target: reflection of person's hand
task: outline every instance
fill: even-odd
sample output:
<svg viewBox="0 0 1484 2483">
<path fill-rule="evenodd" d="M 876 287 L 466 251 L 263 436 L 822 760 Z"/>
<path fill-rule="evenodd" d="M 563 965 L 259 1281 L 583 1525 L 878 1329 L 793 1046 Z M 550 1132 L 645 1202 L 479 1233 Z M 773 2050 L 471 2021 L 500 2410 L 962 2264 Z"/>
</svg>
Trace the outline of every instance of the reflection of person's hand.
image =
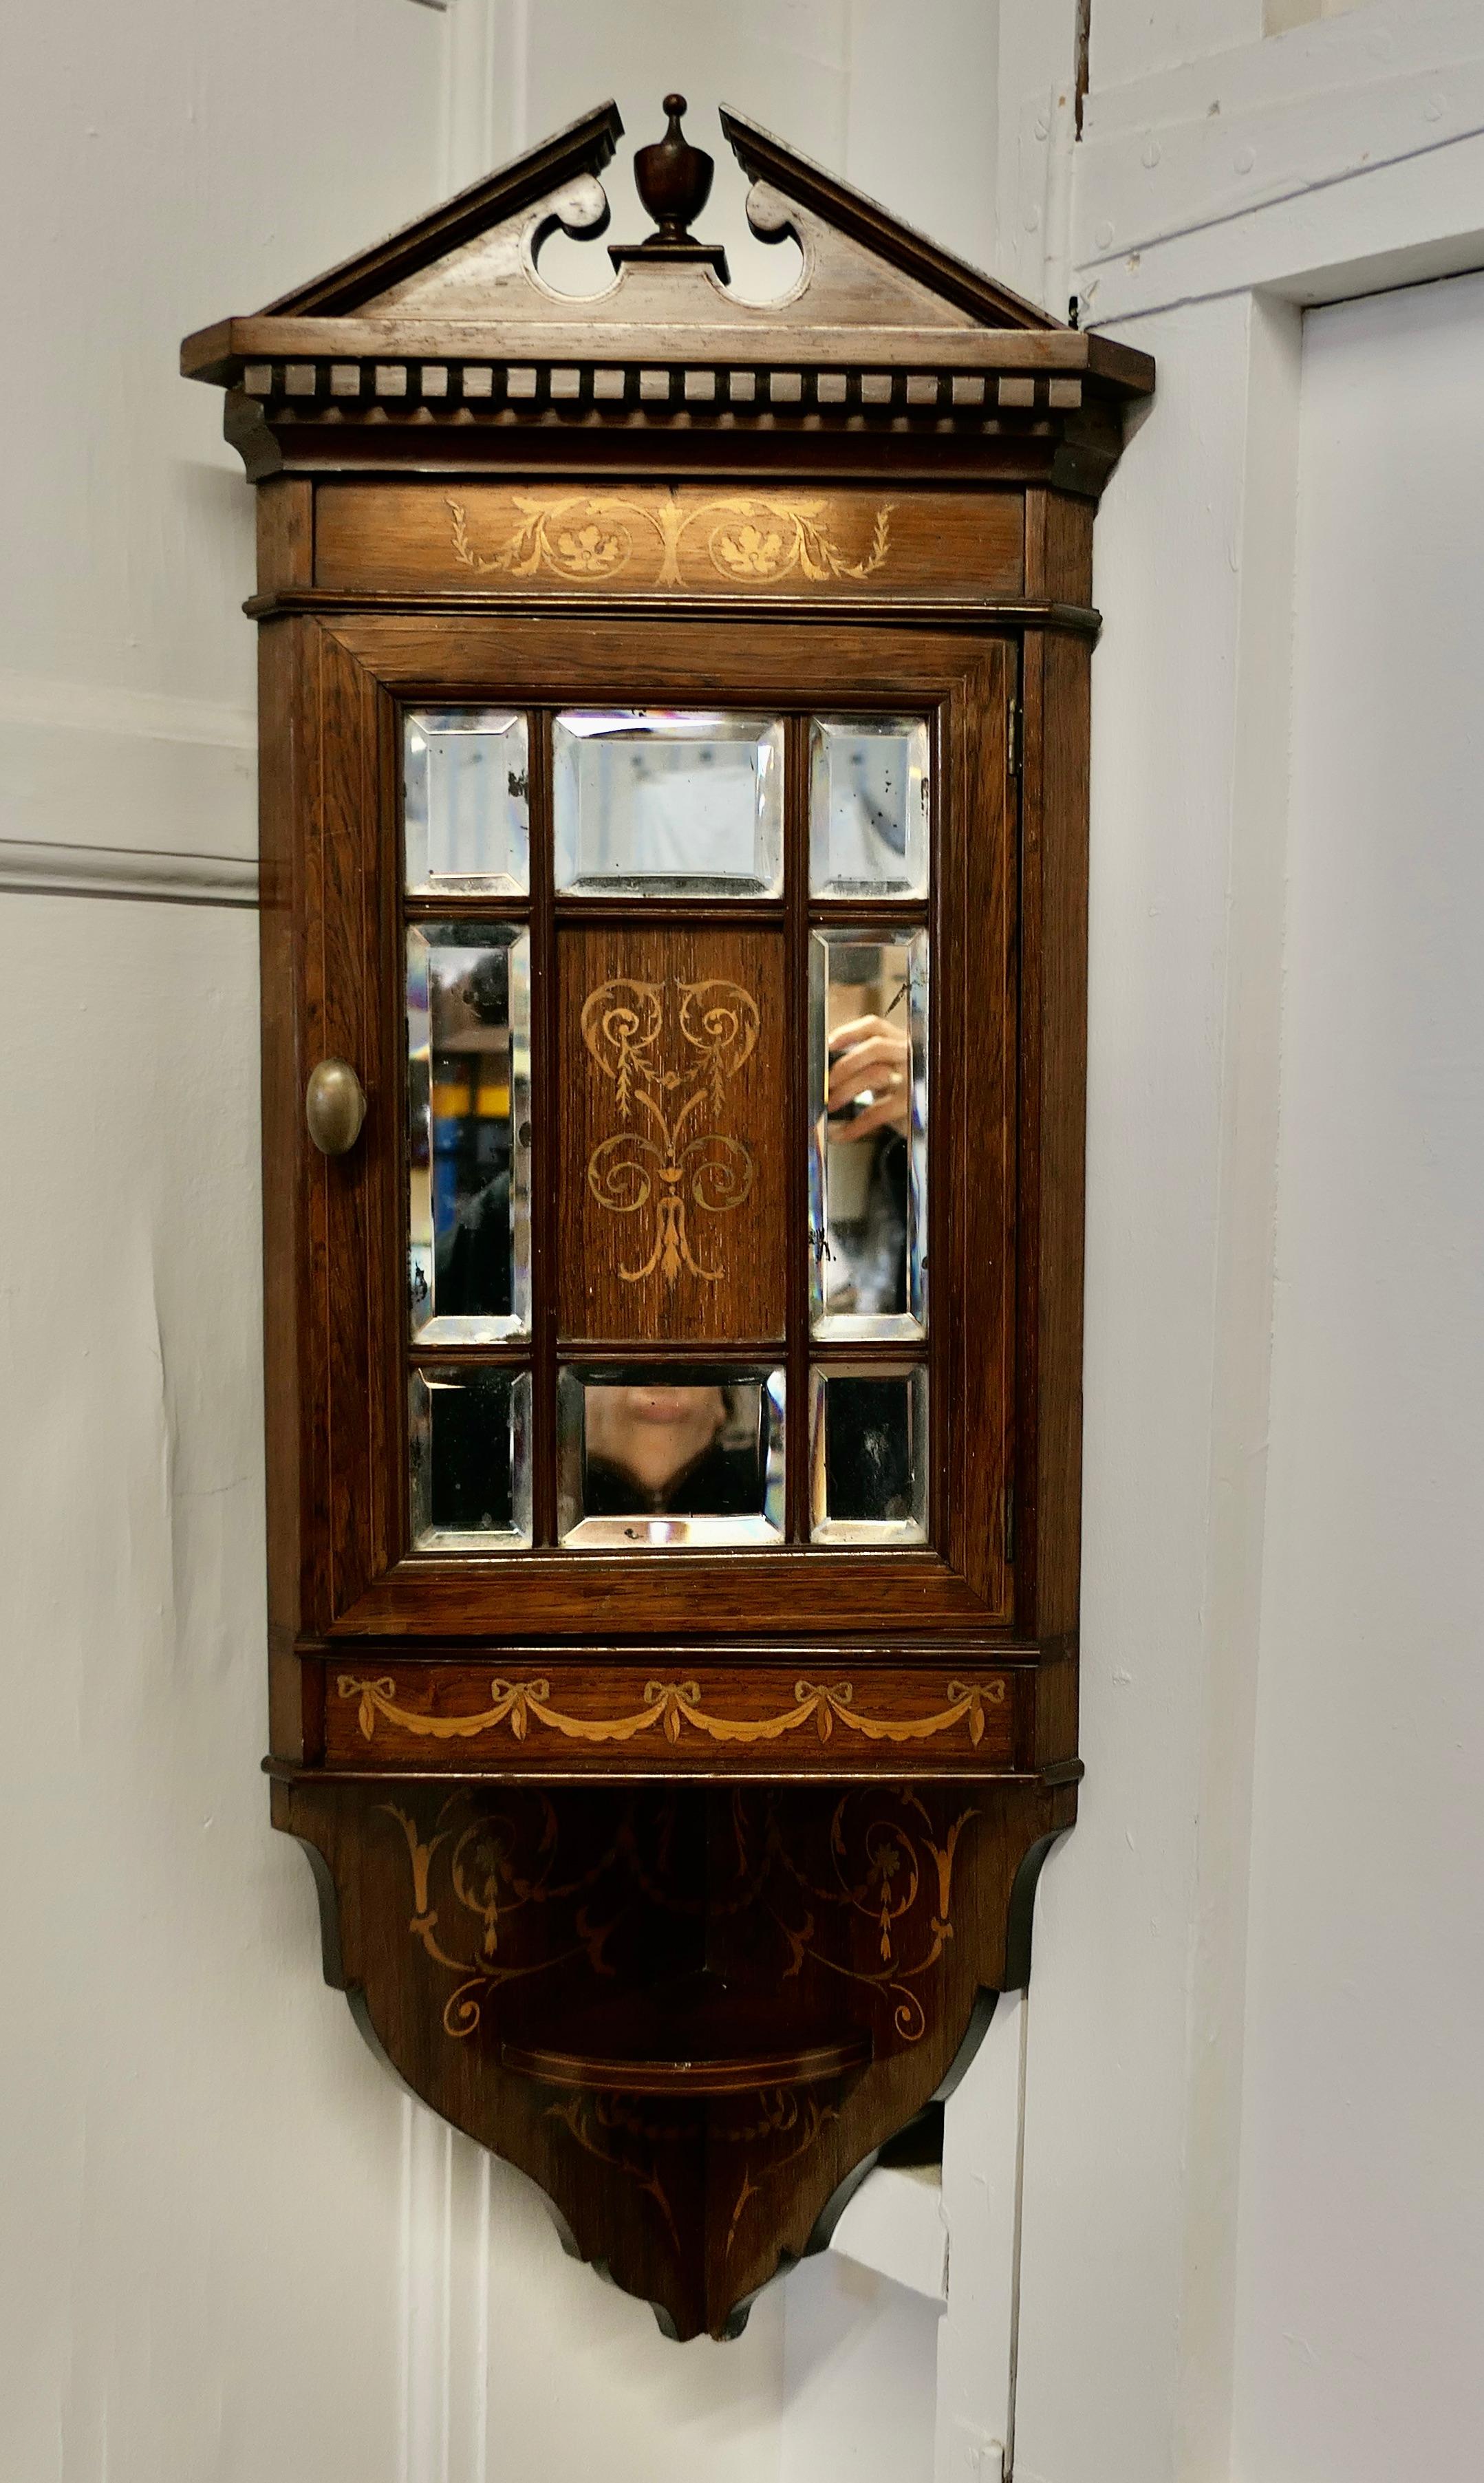
<svg viewBox="0 0 1484 2483">
<path fill-rule="evenodd" d="M 911 1124 L 911 1038 L 879 1015 L 868 1015 L 838 1026 L 830 1036 L 831 1060 L 827 1098 L 831 1141 L 861 1139 L 886 1127 L 907 1136 Z M 859 1099 L 862 1108 L 846 1119 L 835 1119 Z"/>
</svg>

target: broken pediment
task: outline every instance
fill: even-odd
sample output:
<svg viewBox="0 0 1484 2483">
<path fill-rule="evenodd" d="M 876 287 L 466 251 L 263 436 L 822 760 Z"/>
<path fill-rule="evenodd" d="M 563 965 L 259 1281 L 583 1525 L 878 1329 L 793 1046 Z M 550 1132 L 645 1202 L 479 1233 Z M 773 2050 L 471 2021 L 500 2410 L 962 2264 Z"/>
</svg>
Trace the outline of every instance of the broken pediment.
<svg viewBox="0 0 1484 2483">
<path fill-rule="evenodd" d="M 576 300 L 544 282 L 539 267 L 543 246 L 557 229 L 577 240 L 597 241 L 609 227 L 609 201 L 598 176 L 612 159 L 623 124 L 612 101 L 362 254 L 269 306 L 264 317 L 345 316 L 478 321 L 581 317 L 590 322 L 756 326 L 791 312 L 816 326 L 863 325 L 933 330 L 983 327 L 1043 331 L 1058 324 L 734 112 L 721 110 L 723 131 L 753 184 L 746 205 L 751 228 L 765 243 L 797 242 L 803 260 L 799 280 L 782 302 L 753 304 L 730 289 L 724 251 L 689 233 L 710 189 L 711 159 L 680 132 L 685 98 L 668 96 L 666 138 L 639 151 L 635 176 L 657 231 L 640 244 L 614 248 L 615 279 L 607 290 Z"/>
<path fill-rule="evenodd" d="M 563 293 L 543 275 L 543 250 L 555 233 L 597 245 L 610 224 L 603 175 L 623 129 L 611 101 L 381 242 L 251 316 L 226 319 L 185 339 L 184 374 L 228 388 L 227 429 L 253 471 L 325 469 L 353 453 L 453 467 L 519 455 L 532 431 L 579 427 L 604 457 L 640 454 L 638 424 L 666 421 L 677 459 L 700 453 L 707 427 L 742 424 L 755 434 L 764 462 L 800 429 L 910 432 L 938 471 L 979 467 L 997 440 L 1075 488 L 1096 493 L 1116 455 L 1125 400 L 1149 392 L 1153 368 L 1139 352 L 1065 327 L 734 112 L 721 111 L 723 134 L 751 181 L 746 214 L 760 240 L 798 246 L 799 276 L 783 297 L 757 304 L 732 289 L 725 251 L 697 228 L 711 188 L 712 158 L 683 136 L 684 97 L 669 95 L 665 135 L 637 152 L 634 178 L 655 228 L 641 242 L 608 245 L 612 280 L 591 296 Z M 554 441 L 541 452 L 559 461 L 570 452 Z"/>
</svg>

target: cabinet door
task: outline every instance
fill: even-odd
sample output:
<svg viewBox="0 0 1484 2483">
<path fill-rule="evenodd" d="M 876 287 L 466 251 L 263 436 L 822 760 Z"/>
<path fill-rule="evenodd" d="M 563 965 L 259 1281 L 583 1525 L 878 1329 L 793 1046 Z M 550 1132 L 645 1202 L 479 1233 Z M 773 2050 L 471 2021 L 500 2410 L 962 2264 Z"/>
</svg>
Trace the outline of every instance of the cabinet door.
<svg viewBox="0 0 1484 2483">
<path fill-rule="evenodd" d="M 1014 650 L 986 636 L 796 624 L 380 618 L 285 627 L 269 657 L 270 722 L 291 708 L 290 755 L 265 788 L 268 1187 L 276 1620 L 308 1638 L 358 1633 L 517 1639 L 971 1633 L 1008 1621 L 1003 1509 L 1013 1387 L 1014 850 L 1006 731 Z M 329 1054 L 351 1060 L 369 1098 L 361 1140 L 341 1159 L 317 1158 L 303 1134 L 303 1079 Z"/>
</svg>

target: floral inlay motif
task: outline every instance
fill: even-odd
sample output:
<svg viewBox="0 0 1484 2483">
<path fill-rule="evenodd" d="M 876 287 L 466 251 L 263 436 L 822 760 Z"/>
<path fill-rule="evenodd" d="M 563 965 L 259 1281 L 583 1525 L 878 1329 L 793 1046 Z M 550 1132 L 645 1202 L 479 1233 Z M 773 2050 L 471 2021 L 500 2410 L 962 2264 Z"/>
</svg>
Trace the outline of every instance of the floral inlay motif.
<svg viewBox="0 0 1484 2483">
<path fill-rule="evenodd" d="M 683 587 L 682 553 L 688 552 L 716 575 L 745 583 L 773 583 L 793 575 L 809 584 L 866 580 L 885 565 L 890 549 L 890 503 L 876 508 L 868 548 L 855 557 L 833 531 L 831 503 L 823 497 L 733 494 L 689 506 L 673 497 L 647 501 L 587 493 L 557 496 L 512 495 L 517 520 L 504 539 L 482 551 L 471 537 L 466 504 L 448 496 L 454 558 L 474 574 L 532 578 L 544 574 L 575 583 L 607 582 L 629 571 L 646 552 L 658 555 L 653 585 Z"/>
<path fill-rule="evenodd" d="M 697 1260 L 686 1220 L 690 1205 L 714 1217 L 734 1212 L 750 1194 L 755 1174 L 753 1154 L 739 1139 L 712 1126 L 723 1111 L 728 1084 L 752 1055 L 759 1033 L 759 1009 L 745 989 L 725 980 L 652 983 L 621 977 L 602 984 L 585 998 L 579 1023 L 584 1045 L 602 1075 L 612 1081 L 619 1118 L 641 1123 L 605 1138 L 592 1151 L 587 1167 L 588 1187 L 600 1207 L 616 1216 L 652 1212 L 652 1244 L 640 1264 L 618 1269 L 623 1283 L 640 1283 L 657 1271 L 673 1291 L 683 1268 L 704 1283 L 720 1282 L 726 1269 Z M 674 1017 L 688 1054 L 680 1067 L 665 1066 L 660 1048 L 667 1019 L 666 994 L 679 995 Z"/>
</svg>

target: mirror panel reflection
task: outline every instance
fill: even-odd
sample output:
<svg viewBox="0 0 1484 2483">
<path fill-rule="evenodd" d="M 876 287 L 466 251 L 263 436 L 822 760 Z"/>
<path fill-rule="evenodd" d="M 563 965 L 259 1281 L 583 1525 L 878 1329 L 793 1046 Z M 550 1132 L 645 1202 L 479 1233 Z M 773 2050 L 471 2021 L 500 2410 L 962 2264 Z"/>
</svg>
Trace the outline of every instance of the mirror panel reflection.
<svg viewBox="0 0 1484 2483">
<path fill-rule="evenodd" d="M 878 934 L 834 929 L 813 934 L 810 944 L 810 1296 L 813 1332 L 822 1339 L 919 1337 L 925 1332 L 927 1277 L 928 939 L 923 930 Z"/>
<path fill-rule="evenodd" d="M 553 734 L 555 883 L 558 891 L 604 894 L 677 893 L 724 897 L 776 895 L 782 889 L 782 722 L 755 716 L 653 709 L 567 713 L 556 717 Z"/>
<path fill-rule="evenodd" d="M 486 1344 L 530 1330 L 530 1003 L 529 935 L 513 925 L 462 923 L 413 925 L 407 934 L 407 1020 L 409 1057 L 409 1284 L 412 1338 L 422 1344 Z"/>
<path fill-rule="evenodd" d="M 412 894 L 524 894 L 529 888 L 529 772 L 527 722 L 523 715 L 490 709 L 429 709 L 414 710 L 404 718 L 404 824 L 407 889 Z"/>
<path fill-rule="evenodd" d="M 817 1542 L 879 1546 L 925 1542 L 927 1531 L 927 1375 L 921 1368 L 898 1375 L 872 1372 L 811 1374 L 810 1438 L 811 1539 Z"/>
<path fill-rule="evenodd" d="M 923 719 L 861 715 L 816 717 L 810 724 L 810 885 L 815 896 L 895 897 L 926 895 L 929 848 L 929 756 L 927 724 Z"/>
<path fill-rule="evenodd" d="M 784 1376 L 782 1371 L 707 1371 L 671 1366 L 665 1369 L 598 1372 L 565 1369 L 559 1378 L 559 1538 L 567 1546 L 601 1549 L 741 1547 L 780 1542 L 783 1530 Z"/>
<path fill-rule="evenodd" d="M 413 1548 L 422 1551 L 492 1552 L 528 1546 L 531 1541 L 530 1375 L 499 1368 L 447 1366 L 413 1369 L 410 1380 L 411 1514 Z"/>
</svg>

